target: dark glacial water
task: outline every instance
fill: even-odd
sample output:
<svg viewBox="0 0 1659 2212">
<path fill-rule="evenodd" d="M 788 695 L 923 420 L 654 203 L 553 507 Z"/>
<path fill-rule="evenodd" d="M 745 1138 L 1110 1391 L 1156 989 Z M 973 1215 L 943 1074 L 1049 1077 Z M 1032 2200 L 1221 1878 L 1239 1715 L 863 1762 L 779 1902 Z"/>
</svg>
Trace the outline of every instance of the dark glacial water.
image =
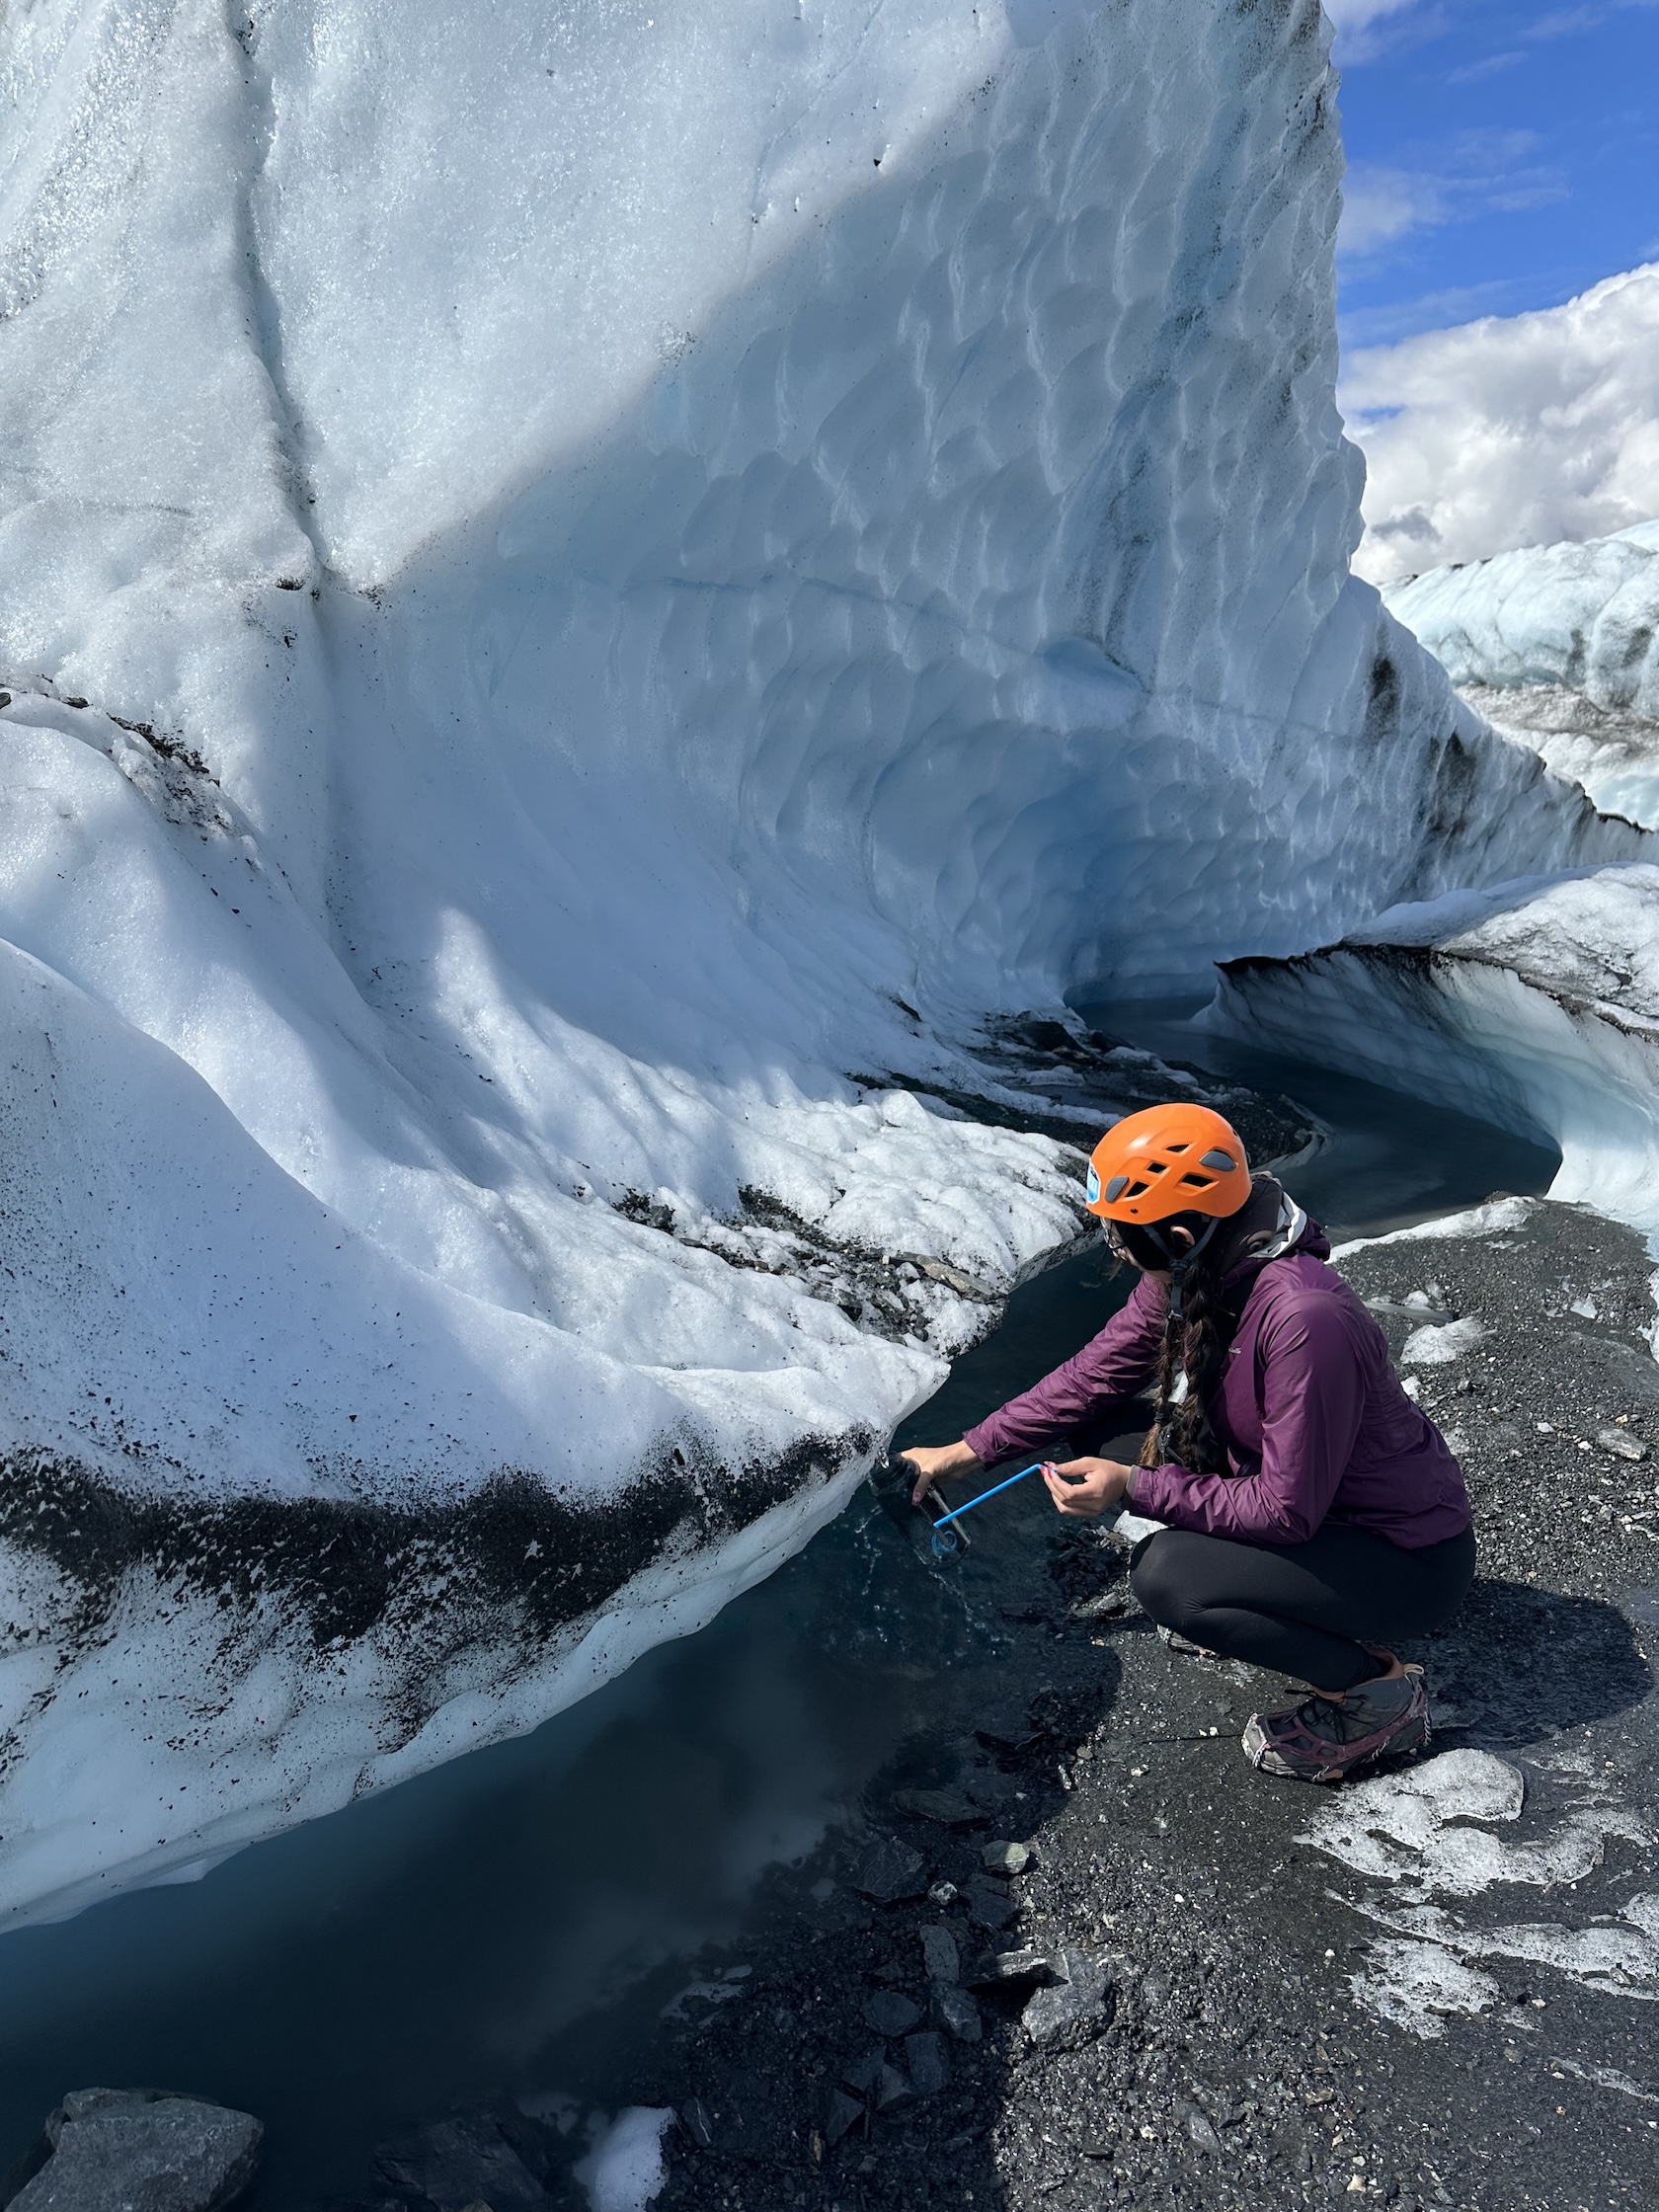
<svg viewBox="0 0 1659 2212">
<path fill-rule="evenodd" d="M 705 1942 L 740 1939 L 755 1915 L 786 1909 L 767 1870 L 804 1857 L 896 1754 L 925 1765 L 927 1740 L 995 1689 L 996 1618 L 975 1602 L 976 1573 L 930 1574 L 868 1489 L 792 1563 L 695 1636 L 654 1653 L 617 1682 L 522 1741 L 494 1748 L 238 1856 L 198 1882 L 113 1899 L 67 1924 L 0 1937 L 0 2173 L 66 2089 L 97 2084 L 185 2088 L 259 2113 L 268 2125 L 266 2168 L 250 2206 L 282 2212 L 366 2185 L 371 2146 L 399 2125 L 495 2091 L 628 2097 L 629 2054 Z M 1331 1131 L 1330 1145 L 1291 1180 L 1297 1196 L 1339 1236 L 1395 1226 L 1507 1191 L 1542 1191 L 1557 1162 L 1545 1148 L 1391 1093 L 1182 1030 L 1177 1007 L 1083 1005 L 1085 1019 L 1138 1043 L 1292 1094 Z M 898 1441 L 943 1441 L 1087 1341 L 1128 1292 L 1098 1249 L 1055 1269 L 1017 1294 L 998 1332 L 965 1358 Z M 1035 1568 L 1054 1519 L 1041 1499 L 1015 1490 L 976 1534 L 981 1561 L 1028 1548 Z"/>
</svg>

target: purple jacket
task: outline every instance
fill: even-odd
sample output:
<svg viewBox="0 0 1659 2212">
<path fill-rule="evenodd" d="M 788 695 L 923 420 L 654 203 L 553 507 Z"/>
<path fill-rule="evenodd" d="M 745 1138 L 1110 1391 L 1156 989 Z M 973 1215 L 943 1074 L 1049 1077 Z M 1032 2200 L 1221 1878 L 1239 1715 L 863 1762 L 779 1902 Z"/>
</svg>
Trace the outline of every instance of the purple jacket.
<svg viewBox="0 0 1659 2212">
<path fill-rule="evenodd" d="M 1228 1458 L 1227 1474 L 1197 1474 L 1175 1463 L 1137 1468 L 1130 1492 L 1135 1511 L 1172 1526 L 1259 1543 L 1289 1545 L 1306 1540 L 1327 1519 L 1373 1530 L 1405 1549 L 1427 1546 L 1462 1533 L 1472 1522 L 1462 1471 L 1435 1424 L 1405 1395 L 1392 1366 L 1383 1334 L 1354 1290 L 1327 1264 L 1329 1242 L 1311 1223 L 1294 1251 L 1266 1263 L 1246 1261 L 1225 1280 L 1235 1284 L 1257 1267 L 1208 1417 Z M 1144 1276 L 1126 1305 L 1080 1353 L 966 1434 L 967 1443 L 986 1466 L 1052 1443 L 1145 1391 L 1155 1381 L 1167 1304 L 1162 1286 Z"/>
</svg>

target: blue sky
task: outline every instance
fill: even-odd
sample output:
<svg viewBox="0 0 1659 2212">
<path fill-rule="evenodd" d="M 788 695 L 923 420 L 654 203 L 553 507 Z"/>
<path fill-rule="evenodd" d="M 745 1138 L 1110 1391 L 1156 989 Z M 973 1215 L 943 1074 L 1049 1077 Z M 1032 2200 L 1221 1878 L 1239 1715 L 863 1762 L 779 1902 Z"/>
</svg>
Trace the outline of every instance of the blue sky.
<svg viewBox="0 0 1659 2212">
<path fill-rule="evenodd" d="M 1480 316 L 1556 305 L 1605 276 L 1659 258 L 1659 0 L 1591 0 L 1591 5 L 1542 5 L 1534 0 L 1326 0 L 1337 27 L 1350 179 L 1340 271 L 1344 348 L 1378 344 Z"/>
</svg>

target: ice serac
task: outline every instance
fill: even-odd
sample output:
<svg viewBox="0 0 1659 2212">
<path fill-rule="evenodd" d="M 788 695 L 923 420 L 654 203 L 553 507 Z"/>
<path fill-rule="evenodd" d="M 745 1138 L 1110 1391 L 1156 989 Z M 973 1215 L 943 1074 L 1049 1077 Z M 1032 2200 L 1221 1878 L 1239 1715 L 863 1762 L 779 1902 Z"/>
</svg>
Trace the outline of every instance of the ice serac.
<svg viewBox="0 0 1659 2212">
<path fill-rule="evenodd" d="M 996 1066 L 998 1024 L 1085 980 L 1151 987 L 1196 977 L 1218 953 L 1301 951 L 1402 900 L 1631 856 L 1636 838 L 1485 726 L 1348 567 L 1360 474 L 1335 413 L 1331 253 L 1341 171 L 1324 26 L 1312 0 L 868 5 L 439 6 L 436 0 L 45 0 L 0 29 L 0 373 L 9 438 L 0 526 L 0 988 L 7 1004 L 0 1698 L 0 1909 L 27 1917 L 182 1868 L 550 1712 L 764 1571 L 837 1507 L 887 1431 L 1023 1274 L 1076 1234 L 1075 1157 L 1064 1145 L 1114 1093 L 1033 1102 L 1030 1069 Z"/>
<path fill-rule="evenodd" d="M 1535 747 L 1551 770 L 1580 782 L 1599 806 L 1651 827 L 1659 823 L 1659 521 L 1649 521 L 1600 540 L 1524 549 L 1476 563 L 1440 568 L 1384 590 L 1389 608 L 1447 668 L 1464 700 L 1515 741 Z"/>
</svg>

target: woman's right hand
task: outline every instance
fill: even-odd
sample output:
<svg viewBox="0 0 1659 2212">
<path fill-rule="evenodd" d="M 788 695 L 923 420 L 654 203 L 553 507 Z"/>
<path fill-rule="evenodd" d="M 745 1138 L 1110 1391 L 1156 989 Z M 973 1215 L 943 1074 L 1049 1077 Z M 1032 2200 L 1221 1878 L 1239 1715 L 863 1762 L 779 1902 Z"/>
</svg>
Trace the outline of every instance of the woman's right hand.
<svg viewBox="0 0 1659 2212">
<path fill-rule="evenodd" d="M 966 1475 L 982 1466 L 977 1457 L 963 1441 L 942 1447 L 911 1447 L 899 1456 L 903 1462 L 916 1470 L 916 1479 L 912 1489 L 912 1503 L 919 1504 L 926 1489 L 934 1482 Z"/>
</svg>

